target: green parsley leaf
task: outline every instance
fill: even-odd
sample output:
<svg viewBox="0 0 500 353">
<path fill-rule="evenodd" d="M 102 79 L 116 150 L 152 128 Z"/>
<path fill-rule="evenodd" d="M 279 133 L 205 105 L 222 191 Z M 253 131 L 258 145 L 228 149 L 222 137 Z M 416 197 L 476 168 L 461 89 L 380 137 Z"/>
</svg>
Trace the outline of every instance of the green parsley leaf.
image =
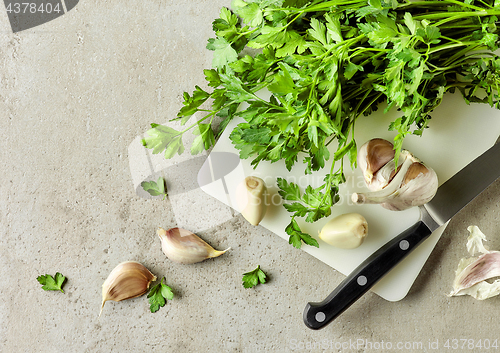
<svg viewBox="0 0 500 353">
<path fill-rule="evenodd" d="M 152 287 L 149 291 L 147 296 L 150 306 L 150 310 L 152 313 L 156 312 L 165 305 L 167 300 L 173 300 L 174 294 L 170 287 L 163 283 L 164 277 L 163 277 L 160 282 Z"/>
<path fill-rule="evenodd" d="M 276 57 L 284 57 L 295 54 L 295 53 L 302 54 L 307 50 L 307 40 L 295 31 L 286 31 L 286 40 L 283 46 L 276 50 Z"/>
<path fill-rule="evenodd" d="M 221 68 L 232 62 L 236 61 L 238 58 L 237 52 L 225 38 L 210 38 L 206 47 L 210 50 L 214 51 L 214 54 L 212 64 L 213 68 Z"/>
<path fill-rule="evenodd" d="M 152 153 L 157 154 L 163 152 L 166 159 L 173 157 L 176 153 L 180 155 L 184 151 L 184 147 L 182 143 L 182 133 L 172 128 L 166 126 L 152 123 L 151 125 L 151 129 L 147 131 L 148 137 L 142 140 L 142 145 L 153 150 Z"/>
<path fill-rule="evenodd" d="M 254 2 L 248 4 L 241 0 L 234 0 L 232 3 L 233 8 L 235 8 L 235 12 L 248 24 L 252 27 L 256 27 L 261 25 L 263 21 L 263 13 L 258 4 Z"/>
<path fill-rule="evenodd" d="M 222 84 L 226 90 L 225 95 L 229 98 L 234 102 L 239 103 L 255 99 L 256 98 L 255 94 L 250 91 L 242 81 L 238 78 L 228 74 L 219 73 L 219 76 L 222 82 Z"/>
<path fill-rule="evenodd" d="M 195 86 L 195 90 L 191 96 L 186 92 L 183 93 L 184 103 L 183 101 L 184 106 L 180 110 L 177 117 L 182 117 L 181 124 L 184 125 L 191 116 L 198 111 L 198 109 L 211 95 L 205 91 L 198 86 Z M 209 81 L 209 85 L 217 84 L 217 78 L 211 70 L 206 70 L 205 73 L 207 81 Z"/>
<path fill-rule="evenodd" d="M 42 284 L 42 289 L 47 290 L 60 291 L 64 294 L 62 287 L 66 280 L 66 277 L 61 274 L 62 273 L 57 272 L 54 277 L 48 274 L 37 277 L 37 281 L 41 284 Z"/>
<path fill-rule="evenodd" d="M 258 49 L 261 48 L 265 48 L 266 46 L 270 46 L 274 48 L 280 48 L 285 44 L 287 40 L 286 31 L 284 27 L 276 27 L 265 25 L 262 28 L 258 37 L 254 38 L 247 43 L 249 47 Z"/>
<path fill-rule="evenodd" d="M 262 284 L 266 282 L 267 274 L 266 276 L 265 272 L 260 269 L 260 264 L 257 268 L 252 271 L 245 273 L 242 278 L 244 288 L 251 288 L 259 284 L 260 283 Z"/>
<path fill-rule="evenodd" d="M 238 22 L 239 20 L 237 16 L 231 12 L 228 8 L 224 7 L 221 8 L 220 19 L 222 20 L 229 26 L 235 26 Z"/>
<path fill-rule="evenodd" d="M 167 195 L 166 187 L 165 184 L 165 180 L 161 177 L 159 177 L 157 181 L 145 181 L 141 183 L 142 188 L 152 196 L 156 196 L 163 195 L 163 199 L 165 199 Z"/>
<path fill-rule="evenodd" d="M 208 82 L 208 86 L 216 88 L 216 87 L 220 86 L 221 83 L 220 78 L 218 72 L 214 69 L 209 69 L 211 70 L 205 69 L 204 72 L 206 81 Z"/>
<path fill-rule="evenodd" d="M 295 248 L 300 249 L 302 245 L 302 242 L 310 246 L 319 247 L 319 243 L 313 237 L 306 233 L 302 232 L 300 228 L 293 216 L 290 223 L 285 229 L 286 233 L 290 235 L 289 244 L 293 245 Z"/>
<path fill-rule="evenodd" d="M 294 81 L 291 76 L 286 67 L 286 66 L 280 63 L 281 67 L 281 71 L 275 76 L 273 82 L 267 86 L 270 91 L 279 95 L 285 95 L 289 93 L 293 93 L 296 92 L 296 87 Z"/>
<path fill-rule="evenodd" d="M 197 136 L 193 142 L 191 148 L 191 154 L 194 155 L 201 153 L 203 150 L 207 150 L 215 143 L 215 139 L 213 131 L 210 124 L 205 124 L 199 123 L 193 132 Z"/>
<path fill-rule="evenodd" d="M 330 43 L 327 39 L 326 32 L 326 25 L 315 18 L 311 18 L 311 27 L 308 31 L 309 35 L 313 37 L 313 38 L 321 43 L 321 45 L 326 46 Z"/>
</svg>

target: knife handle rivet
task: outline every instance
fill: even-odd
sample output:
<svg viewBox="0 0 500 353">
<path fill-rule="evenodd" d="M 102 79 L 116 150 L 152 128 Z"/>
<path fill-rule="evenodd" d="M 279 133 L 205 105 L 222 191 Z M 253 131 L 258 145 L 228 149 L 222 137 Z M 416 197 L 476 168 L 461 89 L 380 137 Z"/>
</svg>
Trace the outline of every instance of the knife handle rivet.
<svg viewBox="0 0 500 353">
<path fill-rule="evenodd" d="M 323 312 L 318 312 L 315 314 L 315 318 L 317 322 L 321 322 L 325 321 L 326 317 L 325 313 Z"/>
<path fill-rule="evenodd" d="M 361 286 L 363 286 L 367 284 L 367 277 L 366 277 L 362 275 L 357 278 L 357 283 Z"/>
<path fill-rule="evenodd" d="M 399 242 L 399 246 L 401 250 L 408 250 L 410 245 L 408 241 L 407 240 L 403 240 Z"/>
</svg>

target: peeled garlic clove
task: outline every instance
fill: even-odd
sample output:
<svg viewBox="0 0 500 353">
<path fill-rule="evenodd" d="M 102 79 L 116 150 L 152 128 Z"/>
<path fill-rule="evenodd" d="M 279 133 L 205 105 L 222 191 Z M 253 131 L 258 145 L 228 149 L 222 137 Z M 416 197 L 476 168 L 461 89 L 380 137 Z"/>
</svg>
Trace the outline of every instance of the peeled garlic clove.
<svg viewBox="0 0 500 353">
<path fill-rule="evenodd" d="M 258 225 L 264 217 L 267 209 L 267 188 L 264 182 L 261 178 L 253 176 L 249 176 L 239 185 L 238 185 L 236 197 L 241 213 L 246 220 L 253 225 Z"/>
<path fill-rule="evenodd" d="M 385 208 L 392 210 L 404 210 L 411 207 L 423 205 L 431 200 L 437 191 L 438 185 L 438 181 L 437 176 L 434 170 L 426 165 L 408 151 L 405 150 L 400 153 L 403 162 L 398 169 L 389 175 L 387 184 L 377 191 L 365 193 L 354 193 L 352 196 L 352 201 L 358 204 L 380 204 Z M 389 169 L 395 165 L 388 162 Z"/>
<path fill-rule="evenodd" d="M 156 276 L 149 271 L 145 266 L 137 262 L 131 261 L 127 261 L 119 264 L 114 268 L 102 286 L 102 304 L 99 316 L 101 315 L 105 301 L 112 300 L 116 302 L 140 296 L 144 294 L 148 291 L 150 283 L 156 280 Z"/>
<path fill-rule="evenodd" d="M 195 234 L 187 230 L 180 228 L 172 228 L 168 230 L 162 228 L 158 228 L 157 233 L 161 240 L 162 249 L 165 255 L 172 261 L 183 264 L 190 264 L 200 262 L 206 259 L 220 256 L 230 249 L 230 248 L 223 251 L 217 251 Z"/>
<path fill-rule="evenodd" d="M 380 169 L 387 165 L 387 163 L 393 160 L 395 155 L 393 144 L 385 139 L 376 138 L 367 142 L 361 146 L 357 156 L 357 163 L 363 174 L 367 186 L 371 189 L 378 186 L 381 182 L 376 182 L 374 186 L 372 187 L 374 176 L 378 173 Z"/>
<path fill-rule="evenodd" d="M 339 248 L 348 249 L 352 249 L 361 245 L 368 233 L 368 224 L 365 218 L 361 215 L 357 213 L 346 213 L 338 216 L 332 219 L 324 226 L 319 234 L 319 238 L 329 244 Z"/>
</svg>

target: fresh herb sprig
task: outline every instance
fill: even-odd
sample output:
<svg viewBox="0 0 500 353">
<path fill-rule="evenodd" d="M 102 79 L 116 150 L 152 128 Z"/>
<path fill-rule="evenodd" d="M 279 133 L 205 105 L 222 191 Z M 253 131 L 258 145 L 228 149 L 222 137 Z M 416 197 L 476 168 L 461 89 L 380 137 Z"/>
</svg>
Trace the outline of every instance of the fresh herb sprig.
<svg viewBox="0 0 500 353">
<path fill-rule="evenodd" d="M 152 196 L 158 196 L 163 195 L 164 200 L 167 196 L 167 190 L 165 184 L 165 180 L 161 177 L 159 177 L 157 181 L 145 181 L 141 183 L 141 187 Z"/>
<path fill-rule="evenodd" d="M 266 282 L 267 276 L 265 272 L 261 269 L 259 264 L 257 268 L 249 272 L 243 274 L 242 281 L 243 286 L 246 288 L 251 288 L 259 284 L 267 283 Z"/>
<path fill-rule="evenodd" d="M 147 295 L 148 301 L 150 305 L 150 311 L 153 313 L 158 311 L 161 307 L 165 306 L 167 300 L 172 300 L 174 296 L 172 289 L 163 282 L 165 278 L 163 277 L 160 282 L 153 286 L 149 291 Z"/>
<path fill-rule="evenodd" d="M 48 291 L 48 290 L 55 291 L 59 291 L 63 293 L 64 293 L 63 286 L 66 281 L 66 277 L 60 273 L 58 271 L 54 276 L 47 274 L 38 276 L 37 281 L 42 285 L 42 289 Z"/>
<path fill-rule="evenodd" d="M 282 159 L 289 171 L 303 155 L 306 173 L 320 170 L 330 163 L 330 170 L 341 170 L 343 158 L 348 158 L 352 167 L 356 162 L 357 145 L 353 137 L 355 125 L 363 124 L 361 117 L 378 109 L 380 103 L 387 103 L 385 110 L 398 109 L 402 114 L 387 127 L 395 133 L 394 144 L 397 158 L 407 134 L 421 135 L 428 126 L 432 112 L 441 102 L 445 93 L 459 91 L 467 103 L 485 103 L 499 109 L 500 57 L 493 52 L 499 47 L 498 17 L 500 13 L 500 5 L 495 0 L 445 0 L 441 1 L 375 0 L 362 1 L 350 0 L 233 0 L 232 11 L 224 7 L 213 24 L 216 37 L 209 40 L 207 48 L 213 52 L 213 69 L 205 70 L 206 88 L 196 87 L 192 94 L 184 93 L 184 104 L 177 117 L 185 128 L 181 132 L 153 124 L 143 144 L 157 153 L 164 152 L 167 158 L 183 151 L 182 134 L 191 130 L 197 135 L 190 152 L 195 154 L 211 147 L 231 120 L 237 115 L 244 120 L 231 131 L 230 138 L 244 160 L 249 158 L 255 167 L 262 161 L 275 162 Z M 312 219 L 328 215 L 334 197 L 322 197 L 320 203 L 310 204 L 316 194 L 333 195 L 329 189 L 333 184 L 328 178 L 322 187 L 306 189 L 297 201 L 310 211 L 287 206 L 292 213 L 292 221 L 287 228 L 293 245 L 298 247 L 304 239 L 295 218 L 303 215 Z M 338 146 L 333 159 L 327 147 L 333 140 Z M 257 93 L 266 87 L 271 96 L 266 100 Z M 240 112 L 236 108 L 244 101 L 248 106 Z"/>
</svg>

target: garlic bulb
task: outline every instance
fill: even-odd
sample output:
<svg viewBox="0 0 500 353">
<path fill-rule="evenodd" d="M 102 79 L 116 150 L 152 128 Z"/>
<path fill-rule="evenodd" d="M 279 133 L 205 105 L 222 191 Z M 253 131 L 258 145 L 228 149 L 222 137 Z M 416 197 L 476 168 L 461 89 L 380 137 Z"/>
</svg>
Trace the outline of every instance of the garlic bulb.
<svg viewBox="0 0 500 353">
<path fill-rule="evenodd" d="M 265 183 L 260 177 L 250 176 L 245 178 L 243 182 L 238 185 L 236 196 L 238 205 L 244 218 L 253 225 L 258 225 L 264 217 L 267 209 L 267 189 Z"/>
<path fill-rule="evenodd" d="M 433 169 L 427 166 L 420 160 L 408 151 L 404 150 L 400 153 L 400 157 L 397 170 L 395 170 L 395 163 L 393 159 L 380 166 L 383 162 L 387 160 L 389 154 L 387 148 L 391 142 L 372 144 L 368 141 L 360 150 L 358 157 L 358 164 L 362 170 L 367 186 L 372 190 L 376 191 L 365 193 L 354 193 L 352 196 L 352 201 L 358 204 L 369 203 L 381 204 L 384 208 L 391 210 L 404 210 L 411 207 L 423 205 L 431 200 L 437 191 L 438 185 L 438 179 L 436 174 Z M 374 151 L 372 151 L 370 146 L 374 146 Z M 378 153 L 381 153 L 380 159 Z"/>
<path fill-rule="evenodd" d="M 192 232 L 181 228 L 172 228 L 168 230 L 162 228 L 158 228 L 157 233 L 161 240 L 161 244 L 163 252 L 170 260 L 183 264 L 190 264 L 200 262 L 206 259 L 220 256 L 230 249 L 230 248 L 223 251 L 216 250 Z"/>
<path fill-rule="evenodd" d="M 112 300 L 116 302 L 140 296 L 144 294 L 148 291 L 150 283 L 156 280 L 156 276 L 149 271 L 145 266 L 137 262 L 131 261 L 127 261 L 119 264 L 114 268 L 102 286 L 102 304 L 99 316 L 101 315 L 105 301 Z"/>
<path fill-rule="evenodd" d="M 337 216 L 326 223 L 319 234 L 319 238 L 329 244 L 339 248 L 348 249 L 358 248 L 363 242 L 368 232 L 368 224 L 365 218 L 361 215 L 357 213 L 348 213 Z"/>
</svg>

